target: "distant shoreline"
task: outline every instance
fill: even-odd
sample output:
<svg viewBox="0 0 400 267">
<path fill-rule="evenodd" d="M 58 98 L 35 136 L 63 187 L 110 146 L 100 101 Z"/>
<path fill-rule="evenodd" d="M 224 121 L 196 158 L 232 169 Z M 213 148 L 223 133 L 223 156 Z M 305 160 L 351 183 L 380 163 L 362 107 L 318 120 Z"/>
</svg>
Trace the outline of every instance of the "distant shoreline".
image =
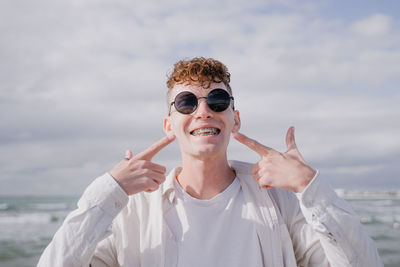
<svg viewBox="0 0 400 267">
<path fill-rule="evenodd" d="M 352 190 L 340 188 L 338 188 L 334 191 L 342 198 L 352 200 L 358 200 L 356 199 L 365 200 L 369 199 L 374 200 L 380 200 L 378 199 L 387 200 L 400 200 L 400 190 Z"/>
<path fill-rule="evenodd" d="M 352 200 L 357 199 L 370 199 L 377 200 L 381 199 L 384 200 L 389 199 L 400 200 L 400 189 L 387 190 L 381 189 L 354 189 L 338 188 L 333 189 L 339 197 Z M 69 200 L 73 199 L 78 200 L 80 197 L 80 195 L 0 195 L 0 199 L 13 198 L 21 198 L 44 199 L 49 199 L 56 200 L 54 199 L 62 200 L 69 199 Z"/>
</svg>

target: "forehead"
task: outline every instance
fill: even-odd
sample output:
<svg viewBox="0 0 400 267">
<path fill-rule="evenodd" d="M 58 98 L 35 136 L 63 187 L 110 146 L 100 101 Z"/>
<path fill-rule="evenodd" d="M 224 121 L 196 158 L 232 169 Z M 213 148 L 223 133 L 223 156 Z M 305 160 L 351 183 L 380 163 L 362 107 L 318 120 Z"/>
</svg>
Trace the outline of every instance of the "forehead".
<svg viewBox="0 0 400 267">
<path fill-rule="evenodd" d="M 189 91 L 193 93 L 197 96 L 207 96 L 208 93 L 212 90 L 218 88 L 224 89 L 224 90 L 228 91 L 225 84 L 221 82 L 222 83 L 211 83 L 209 87 L 205 88 L 197 84 L 177 84 L 171 89 L 170 94 L 170 99 L 174 99 L 177 94 L 184 91 Z"/>
</svg>

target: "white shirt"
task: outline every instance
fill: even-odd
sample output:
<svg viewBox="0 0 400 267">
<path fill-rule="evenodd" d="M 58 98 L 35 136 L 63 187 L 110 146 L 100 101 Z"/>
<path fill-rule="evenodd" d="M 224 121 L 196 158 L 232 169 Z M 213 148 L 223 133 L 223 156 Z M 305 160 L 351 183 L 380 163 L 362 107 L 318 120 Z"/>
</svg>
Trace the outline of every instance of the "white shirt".
<svg viewBox="0 0 400 267">
<path fill-rule="evenodd" d="M 254 223 L 242 217 L 245 201 L 239 180 L 235 179 L 225 190 L 211 199 L 207 200 L 196 199 L 185 192 L 174 178 L 174 186 L 176 190 L 176 198 L 171 209 L 168 210 L 165 215 L 166 222 L 172 233 L 177 244 L 178 250 L 178 254 L 177 267 L 185 267 L 189 266 L 193 267 L 216 266 L 242 267 L 244 266 L 263 267 L 261 249 Z"/>
<path fill-rule="evenodd" d="M 357 215 L 353 212 L 347 203 L 338 197 L 318 174 L 301 194 L 295 194 L 289 191 L 277 189 L 261 189 L 254 180 L 250 169 L 252 165 L 247 163 L 232 161 L 231 166 L 235 170 L 242 189 L 245 203 L 242 216 L 253 222 L 260 243 L 264 265 L 276 267 L 313 266 L 357 266 L 361 267 L 376 266 L 383 266 L 374 244 L 364 230 Z M 122 266 L 176 266 L 178 259 L 178 246 L 171 231 L 165 221 L 165 215 L 172 206 L 176 197 L 173 182 L 177 169 L 173 169 L 157 192 L 149 193 L 143 192 L 128 197 L 111 176 L 106 174 L 96 179 L 85 191 L 78 203 L 78 208 L 68 216 L 40 258 L 38 266 Z"/>
</svg>

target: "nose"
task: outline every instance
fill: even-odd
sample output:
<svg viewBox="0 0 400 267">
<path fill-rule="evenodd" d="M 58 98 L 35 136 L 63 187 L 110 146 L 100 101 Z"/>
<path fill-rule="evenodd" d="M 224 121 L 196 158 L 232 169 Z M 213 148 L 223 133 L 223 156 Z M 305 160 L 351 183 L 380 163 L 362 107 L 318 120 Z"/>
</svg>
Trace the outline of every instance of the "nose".
<svg viewBox="0 0 400 267">
<path fill-rule="evenodd" d="M 213 117 L 213 112 L 209 107 L 207 104 L 207 100 L 204 98 L 199 98 L 198 101 L 198 106 L 194 114 L 196 118 L 209 118 Z"/>
</svg>

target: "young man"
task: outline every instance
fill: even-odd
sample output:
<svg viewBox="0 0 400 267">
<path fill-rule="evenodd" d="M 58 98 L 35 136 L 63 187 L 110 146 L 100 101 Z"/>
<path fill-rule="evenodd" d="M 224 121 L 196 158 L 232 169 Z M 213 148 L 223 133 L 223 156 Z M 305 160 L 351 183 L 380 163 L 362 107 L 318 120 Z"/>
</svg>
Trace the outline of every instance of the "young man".
<svg viewBox="0 0 400 267">
<path fill-rule="evenodd" d="M 195 58 L 178 62 L 168 80 L 168 115 L 164 120 L 164 129 L 167 135 L 146 150 L 134 156 L 128 149 L 124 159 L 109 172 L 98 178 L 88 187 L 78 203 L 78 208 L 68 216 L 41 257 L 38 266 L 252 266 L 383 266 L 373 243 L 364 231 L 357 216 L 343 200 L 339 199 L 318 173 L 306 163 L 296 147 L 293 127 L 289 128 L 286 138 L 287 152 L 281 153 L 263 145 L 239 133 L 240 125 L 240 114 L 234 107 L 229 72 L 223 64 L 213 59 Z M 182 167 L 173 169 L 165 178 L 166 168 L 151 161 L 153 156 L 176 138 L 179 143 L 182 159 Z M 259 154 L 261 159 L 255 165 L 227 160 L 227 147 L 232 133 L 234 138 Z"/>
</svg>

